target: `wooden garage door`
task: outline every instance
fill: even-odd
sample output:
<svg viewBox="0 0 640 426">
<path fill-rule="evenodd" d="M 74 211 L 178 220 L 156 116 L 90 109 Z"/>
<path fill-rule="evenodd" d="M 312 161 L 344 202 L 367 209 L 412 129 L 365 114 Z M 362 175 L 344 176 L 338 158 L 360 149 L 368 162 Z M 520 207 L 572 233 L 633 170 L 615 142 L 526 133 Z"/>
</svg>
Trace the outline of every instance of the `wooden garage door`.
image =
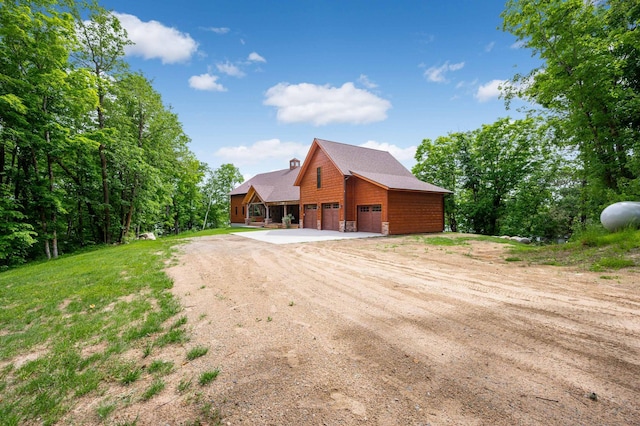
<svg viewBox="0 0 640 426">
<path fill-rule="evenodd" d="M 304 222 L 303 227 L 306 228 L 317 229 L 317 205 L 315 204 L 304 205 Z"/>
<path fill-rule="evenodd" d="M 370 205 L 366 206 L 358 206 L 358 219 L 357 226 L 359 232 L 365 232 L 382 233 L 381 221 L 382 217 L 381 213 L 382 211 L 381 205 Z"/>
<path fill-rule="evenodd" d="M 339 203 L 329 203 L 322 205 L 323 209 L 322 214 L 322 230 L 332 230 L 339 231 Z"/>
</svg>

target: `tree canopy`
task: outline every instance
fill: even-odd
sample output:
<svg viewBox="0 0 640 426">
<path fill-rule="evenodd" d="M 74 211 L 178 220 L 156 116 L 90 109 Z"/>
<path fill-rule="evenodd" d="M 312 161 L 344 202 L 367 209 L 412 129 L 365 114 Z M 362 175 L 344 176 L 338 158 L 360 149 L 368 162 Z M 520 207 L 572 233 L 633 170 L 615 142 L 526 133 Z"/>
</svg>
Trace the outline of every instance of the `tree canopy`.
<svg viewBox="0 0 640 426">
<path fill-rule="evenodd" d="M 517 121 L 502 119 L 473 131 L 453 133 L 431 140 L 424 140 L 417 151 L 414 172 L 421 178 L 454 190 L 455 194 L 445 201 L 446 217 L 449 228 L 489 234 L 514 233 L 551 237 L 568 235 L 574 226 L 597 220 L 602 209 L 612 202 L 640 198 L 640 17 L 640 5 L 637 1 L 615 0 L 508 0 L 502 14 L 504 30 L 514 35 L 521 45 L 541 60 L 541 65 L 525 74 L 517 74 L 504 86 L 507 105 L 516 97 L 528 101 L 527 119 Z"/>
<path fill-rule="evenodd" d="M 131 42 L 115 16 L 94 3 L 63 0 L 1 0 L 0 5 L 0 268 L 40 256 L 51 258 L 90 244 L 124 242 L 142 232 L 173 233 L 195 228 L 201 224 L 206 208 L 202 183 L 206 168 L 188 148 L 189 140 L 179 120 L 143 74 L 130 72 L 124 57 L 124 47 Z"/>
</svg>

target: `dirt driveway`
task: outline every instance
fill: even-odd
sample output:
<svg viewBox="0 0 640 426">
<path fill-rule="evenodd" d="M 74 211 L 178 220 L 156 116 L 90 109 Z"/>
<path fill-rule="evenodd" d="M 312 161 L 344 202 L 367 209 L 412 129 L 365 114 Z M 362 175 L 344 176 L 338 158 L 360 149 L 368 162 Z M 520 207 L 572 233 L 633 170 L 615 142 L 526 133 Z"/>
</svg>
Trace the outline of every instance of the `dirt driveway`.
<svg viewBox="0 0 640 426">
<path fill-rule="evenodd" d="M 216 366 L 222 370 L 219 378 L 199 395 L 222 413 L 223 424 L 279 425 L 640 425 L 640 273 L 634 272 L 595 273 L 550 266 L 526 266 L 518 262 L 505 262 L 504 245 L 475 241 L 466 246 L 444 247 L 423 244 L 413 237 L 381 238 L 284 245 L 274 245 L 230 235 L 195 239 L 180 249 L 179 264 L 167 270 L 175 281 L 174 292 L 182 300 L 193 331 L 191 345 L 208 345 L 210 353 L 182 367 L 196 372 Z M 188 418 L 188 405 L 174 402 L 155 407 L 149 425 L 159 420 L 174 425 Z"/>
</svg>

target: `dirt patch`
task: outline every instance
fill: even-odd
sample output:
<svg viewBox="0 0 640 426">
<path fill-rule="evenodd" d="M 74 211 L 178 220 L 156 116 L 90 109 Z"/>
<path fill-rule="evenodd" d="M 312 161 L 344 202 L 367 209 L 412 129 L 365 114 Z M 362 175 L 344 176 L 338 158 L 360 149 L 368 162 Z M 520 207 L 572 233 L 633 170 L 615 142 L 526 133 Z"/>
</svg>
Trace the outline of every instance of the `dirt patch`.
<svg viewBox="0 0 640 426">
<path fill-rule="evenodd" d="M 638 424 L 640 417 L 640 311 L 639 274 L 634 271 L 615 271 L 615 277 L 551 266 L 527 266 L 520 262 L 506 262 L 505 245 L 483 242 L 451 247 L 430 246 L 411 237 L 334 241 L 276 246 L 231 235 L 199 238 L 181 247 L 178 263 L 167 270 L 175 282 L 173 290 L 184 305 L 192 340 L 184 346 L 155 356 L 162 359 L 174 359 L 175 373 L 167 377 L 167 386 L 160 395 L 147 402 L 133 403 L 110 418 L 115 422 L 137 418 L 137 425 L 215 423 L 214 409 L 221 413 L 223 425 L 442 425 L 446 424 L 495 425 Z M 217 380 L 206 386 L 196 385 L 198 373 L 216 368 L 222 370 Z M 186 363 L 185 352 L 196 345 L 209 347 L 207 355 Z M 194 384 L 187 393 L 178 390 L 185 377 L 193 377 Z"/>
</svg>

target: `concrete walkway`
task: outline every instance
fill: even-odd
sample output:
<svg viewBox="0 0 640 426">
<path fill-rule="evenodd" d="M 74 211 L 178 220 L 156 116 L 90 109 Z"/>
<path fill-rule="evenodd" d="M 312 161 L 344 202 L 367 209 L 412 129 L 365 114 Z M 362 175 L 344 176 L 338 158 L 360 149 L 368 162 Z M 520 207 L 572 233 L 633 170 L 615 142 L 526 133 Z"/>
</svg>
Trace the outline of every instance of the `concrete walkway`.
<svg viewBox="0 0 640 426">
<path fill-rule="evenodd" d="M 231 233 L 235 235 L 274 244 L 285 244 L 311 242 L 333 240 L 362 238 L 379 237 L 383 235 L 378 233 L 358 232 L 343 232 L 323 230 L 317 230 L 304 228 L 302 229 L 276 229 L 248 232 Z"/>
</svg>

